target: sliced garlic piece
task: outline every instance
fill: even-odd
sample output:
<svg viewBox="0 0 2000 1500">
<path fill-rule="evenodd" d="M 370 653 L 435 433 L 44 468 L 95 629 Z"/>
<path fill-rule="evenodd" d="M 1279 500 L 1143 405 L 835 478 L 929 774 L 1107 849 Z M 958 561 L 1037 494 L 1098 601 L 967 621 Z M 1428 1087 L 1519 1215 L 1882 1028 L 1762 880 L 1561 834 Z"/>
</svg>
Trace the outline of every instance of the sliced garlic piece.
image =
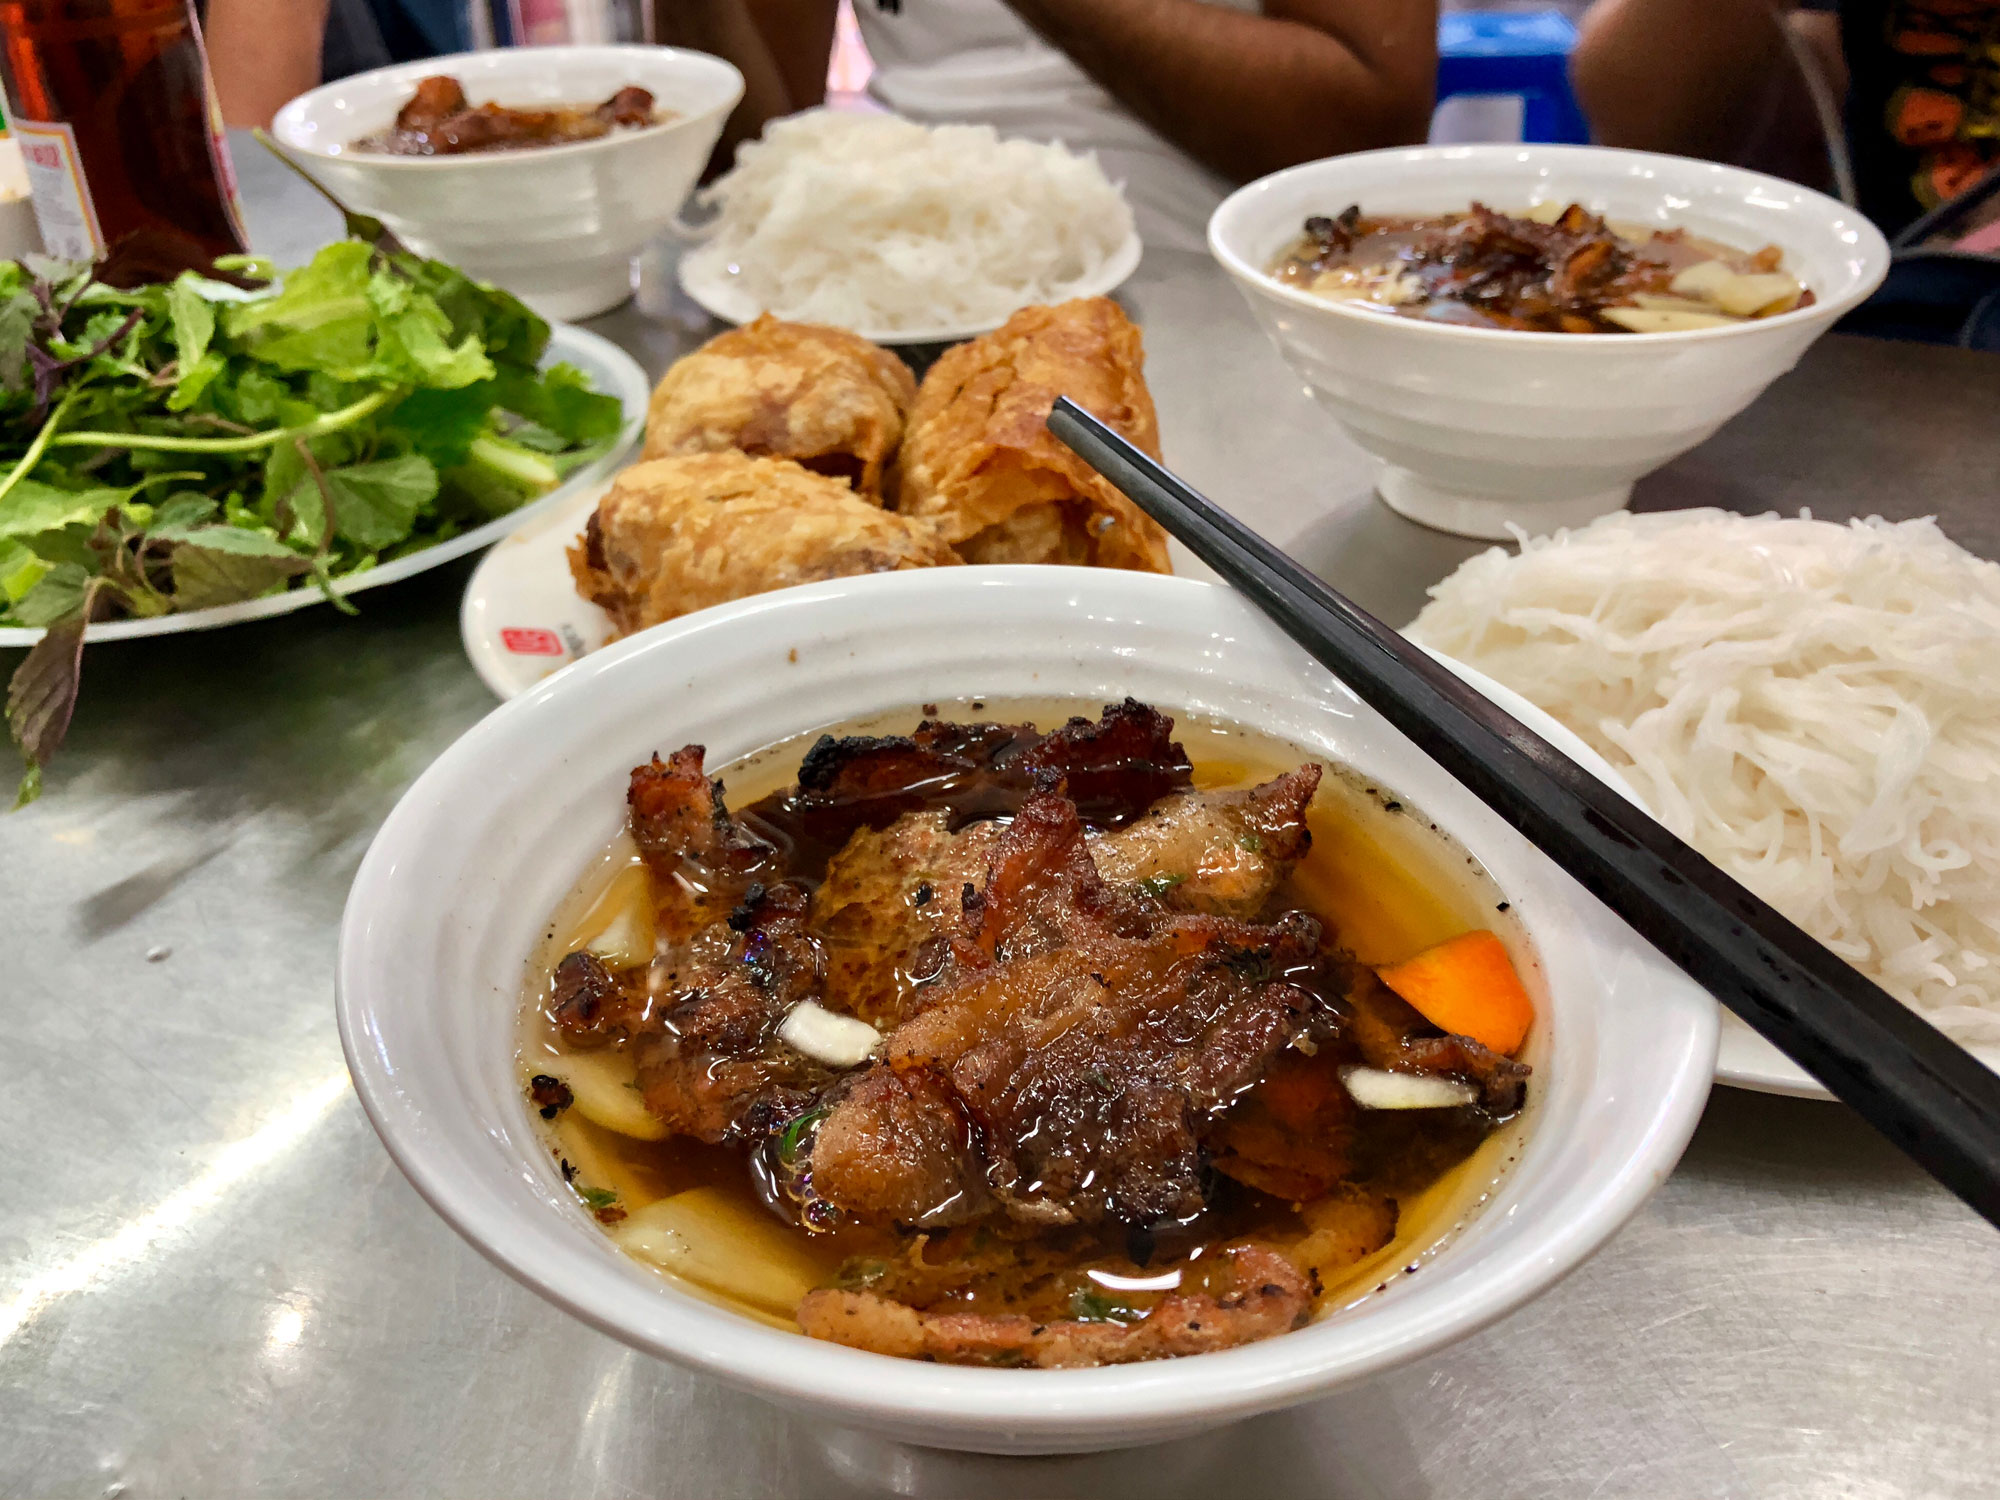
<svg viewBox="0 0 2000 1500">
<path fill-rule="evenodd" d="M 571 1052 L 536 1061 L 537 1069 L 561 1080 L 573 1091 L 573 1108 L 588 1121 L 615 1132 L 641 1140 L 661 1140 L 668 1134 L 666 1124 L 648 1110 L 636 1085 L 636 1065 L 628 1053 L 609 1051 Z"/>
<path fill-rule="evenodd" d="M 811 1001 L 802 1001 L 793 1007 L 777 1028 L 779 1038 L 800 1052 L 832 1067 L 847 1068 L 858 1066 L 881 1047 L 883 1038 L 873 1026 L 857 1018 L 829 1011 Z"/>
<path fill-rule="evenodd" d="M 1743 320 L 1723 315 L 1693 310 L 1685 311 L 1622 306 L 1603 309 L 1602 317 L 1636 333 L 1650 333 L 1684 331 L 1733 325 Z"/>
<path fill-rule="evenodd" d="M 1677 295 L 1712 302 L 1721 286 L 1739 276 L 1721 259 L 1711 259 L 1691 266 L 1678 273 L 1669 284 L 1669 289 Z"/>
<path fill-rule="evenodd" d="M 579 932 L 591 934 L 583 946 L 615 969 L 632 967 L 648 963 L 654 955 L 655 933 L 650 879 L 644 865 L 632 864 L 613 877 L 577 927 Z"/>
<path fill-rule="evenodd" d="M 678 1193 L 630 1213 L 611 1236 L 624 1251 L 707 1289 L 789 1316 L 805 1293 L 825 1279 L 825 1269 L 795 1243 L 793 1231 L 773 1217 L 738 1202 L 717 1188 L 701 1187 Z"/>
<path fill-rule="evenodd" d="M 1763 311 L 1784 311 L 1796 304 L 1802 294 L 1802 288 L 1794 278 L 1783 273 L 1739 274 L 1717 289 L 1715 300 L 1724 312 L 1748 318 Z"/>
<path fill-rule="evenodd" d="M 1403 1110 L 1457 1107 L 1473 1103 L 1477 1097 L 1476 1091 L 1468 1084 L 1432 1075 L 1403 1073 L 1360 1066 L 1352 1066 L 1340 1069 L 1340 1076 L 1349 1093 L 1362 1108 L 1384 1110 Z"/>
</svg>

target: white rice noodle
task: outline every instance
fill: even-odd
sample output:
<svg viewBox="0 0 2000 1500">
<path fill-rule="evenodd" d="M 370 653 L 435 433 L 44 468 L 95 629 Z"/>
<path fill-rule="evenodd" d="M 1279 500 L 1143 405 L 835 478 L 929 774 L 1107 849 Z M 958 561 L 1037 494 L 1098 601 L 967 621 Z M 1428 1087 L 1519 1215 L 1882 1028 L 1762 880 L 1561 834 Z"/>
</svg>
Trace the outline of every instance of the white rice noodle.
<svg viewBox="0 0 2000 1500">
<path fill-rule="evenodd" d="M 740 146 L 735 166 L 701 195 L 721 209 L 710 239 L 689 254 L 710 275 L 736 269 L 737 285 L 765 310 L 787 319 L 885 331 L 997 323 L 1025 305 L 1063 301 L 1097 273 L 1132 233 L 1132 211 L 1093 157 L 1023 140 L 1001 140 L 989 125 L 925 126 L 888 115 L 816 110 L 768 123 L 760 139 Z"/>
<path fill-rule="evenodd" d="M 1586 527 L 1476 556 L 1436 588 L 1410 634 L 1521 692 L 1605 754 L 1668 826 L 1933 1023 L 1963 1041 L 2000 1042 L 2000 568 L 1952 544 L 1932 521 L 1836 523 L 1696 510 L 1606 517 Z"/>
</svg>

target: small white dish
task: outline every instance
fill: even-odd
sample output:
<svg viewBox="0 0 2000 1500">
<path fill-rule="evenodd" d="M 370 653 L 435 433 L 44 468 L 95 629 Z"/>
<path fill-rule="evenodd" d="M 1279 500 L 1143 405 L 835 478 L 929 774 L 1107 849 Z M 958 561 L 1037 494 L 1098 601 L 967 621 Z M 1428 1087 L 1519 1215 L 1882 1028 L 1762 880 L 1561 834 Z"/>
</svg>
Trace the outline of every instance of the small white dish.
<svg viewBox="0 0 2000 1500">
<path fill-rule="evenodd" d="M 745 85 L 733 65 L 704 53 L 667 47 L 602 45 L 511 48 L 431 58 L 380 68 L 323 86 L 285 104 L 272 123 L 277 141 L 307 158 L 306 167 L 352 209 L 379 218 L 410 247 L 505 287 L 550 318 L 579 319 L 613 308 L 631 296 L 634 258 L 647 242 L 669 225 L 694 185 Z M 523 105 L 599 102 L 626 85 L 645 86 L 674 117 L 660 124 L 567 145 L 436 157 L 402 156 L 354 150 L 353 141 L 389 127 L 421 78 L 439 74 L 457 77 L 471 101 Z"/>
<path fill-rule="evenodd" d="M 764 311 L 755 298 L 746 293 L 727 267 L 695 255 L 691 249 L 680 256 L 677 273 L 681 287 L 694 302 L 717 319 L 739 325 L 752 321 Z M 967 324 L 944 323 L 906 330 L 859 328 L 850 330 L 877 344 L 901 346 L 957 343 L 992 331 L 1006 322 L 1004 318 Z M 1115 251 L 1096 276 L 1087 279 L 1069 292 L 1071 298 L 1109 295 L 1135 272 L 1143 253 L 1143 244 L 1135 230 Z"/>
<path fill-rule="evenodd" d="M 476 1247 L 542 1295 L 616 1338 L 814 1416 L 932 1446 L 1019 1453 L 1102 1449 L 1180 1436 L 1288 1405 L 1420 1357 L 1485 1326 L 1552 1285 L 1602 1244 L 1670 1172 L 1697 1121 L 1711 1081 L 1717 1028 L 1715 1003 L 1230 589 L 1191 580 L 1101 569 L 1014 566 L 925 570 L 825 581 L 698 612 L 612 645 L 502 705 L 446 751 L 403 796 L 361 864 L 343 920 L 335 987 L 340 1033 L 359 1096 L 388 1149 L 424 1197 Z M 1100 702 L 1125 696 L 1252 726 L 1381 780 L 1451 835 L 1508 895 L 1541 970 L 1533 1103 L 1518 1157 L 1482 1207 L 1414 1273 L 1297 1332 L 1226 1352 L 1118 1368 L 1054 1371 L 962 1368 L 891 1359 L 782 1332 L 685 1293 L 622 1254 L 576 1204 L 529 1117 L 514 1058 L 526 967 L 549 913 L 621 827 L 629 769 L 650 751 L 700 741 L 716 766 L 805 730 L 931 699 L 1054 697 Z M 1511 693 L 1479 685 L 1563 745 L 1576 742 Z"/>
<path fill-rule="evenodd" d="M 1505 541 L 1514 525 L 1538 535 L 1623 508 L 1635 480 L 1702 441 L 1796 363 L 1807 347 L 1880 284 L 1890 261 L 1884 237 L 1857 210 L 1789 182 L 1730 167 L 1671 156 L 1587 147 L 1501 144 L 1381 150 L 1307 163 L 1252 182 L 1220 205 L 1209 222 L 1209 245 L 1276 346 L 1355 441 L 1388 464 L 1377 489 L 1389 507 L 1425 525 L 1468 536 Z M 1509 331 L 1422 320 L 1313 296 L 1266 274 L 1311 215 L 1335 215 L 1353 203 L 1374 214 L 1464 212 L 1474 200 L 1512 214 L 1540 204 L 1578 202 L 1618 224 L 1677 228 L 1749 251 L 1774 242 L 1816 301 L 1793 312 L 1728 327 L 1670 333 L 1581 335 Z"/>
<path fill-rule="evenodd" d="M 642 433 L 651 384 L 642 368 L 621 348 L 595 333 L 558 323 L 553 328 L 543 364 L 568 363 L 583 371 L 596 391 L 618 397 L 625 411 L 625 425 L 608 452 L 573 472 L 557 489 L 517 510 L 427 548 L 393 560 L 334 586 L 345 597 L 406 579 L 476 551 L 553 511 L 566 511 L 579 494 L 589 492 L 592 506 L 608 477 L 622 467 Z M 153 617 L 97 622 L 86 627 L 85 644 L 206 630 L 285 614 L 326 602 L 322 591 L 309 583 L 297 584 L 283 592 L 229 605 Z M 0 648 L 33 645 L 44 633 L 39 629 L 0 626 Z"/>
<path fill-rule="evenodd" d="M 500 541 L 481 560 L 467 586 L 460 610 L 461 638 L 476 675 L 502 700 L 514 698 L 552 673 L 602 646 L 611 634 L 611 623 L 604 611 L 577 593 L 565 554 L 610 486 L 608 477 L 568 496 L 562 505 L 549 508 Z"/>
</svg>

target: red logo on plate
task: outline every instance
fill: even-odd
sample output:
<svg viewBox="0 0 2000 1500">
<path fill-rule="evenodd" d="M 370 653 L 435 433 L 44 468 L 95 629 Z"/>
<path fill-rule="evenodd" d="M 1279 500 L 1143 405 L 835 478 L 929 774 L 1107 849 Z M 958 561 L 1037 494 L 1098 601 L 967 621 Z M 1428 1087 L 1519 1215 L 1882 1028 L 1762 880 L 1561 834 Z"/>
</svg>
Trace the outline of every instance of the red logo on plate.
<svg viewBox="0 0 2000 1500">
<path fill-rule="evenodd" d="M 547 629 L 505 628 L 500 631 L 501 642 L 508 651 L 515 654 L 559 656 L 565 654 L 564 644 L 556 633 Z"/>
</svg>

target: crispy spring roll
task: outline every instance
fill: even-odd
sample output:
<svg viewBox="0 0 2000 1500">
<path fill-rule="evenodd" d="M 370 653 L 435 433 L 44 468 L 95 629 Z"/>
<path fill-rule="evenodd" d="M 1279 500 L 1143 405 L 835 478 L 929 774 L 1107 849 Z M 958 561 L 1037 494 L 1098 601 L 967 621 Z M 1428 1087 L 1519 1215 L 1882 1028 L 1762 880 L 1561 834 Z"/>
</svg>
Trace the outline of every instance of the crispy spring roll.
<svg viewBox="0 0 2000 1500">
<path fill-rule="evenodd" d="M 729 452 L 678 456 L 636 464 L 620 474 L 567 555 L 578 592 L 607 611 L 619 636 L 717 604 L 800 583 L 873 572 L 956 564 L 960 560 L 930 522 L 883 510 L 856 495 L 844 482 L 807 471 L 796 463 Z"/>
<path fill-rule="evenodd" d="M 1023 309 L 993 333 L 946 351 L 926 376 L 910 413 L 899 461 L 897 507 L 903 514 L 934 520 L 965 561 L 1086 564 L 1171 572 L 1164 531 L 1046 430 L 1045 419 L 1058 395 L 1069 395 L 1156 458 L 1159 452 L 1156 412 L 1142 375 L 1143 352 L 1139 330 L 1105 297 Z"/>
<path fill-rule="evenodd" d="M 816 472 L 848 482 L 856 493 L 879 502 L 884 470 L 903 433 L 905 416 L 917 389 L 910 370 L 897 356 L 846 330 L 780 321 L 767 314 L 743 327 L 725 332 L 674 364 L 658 384 L 649 403 L 644 458 L 735 449 L 751 455 L 791 459 Z"/>
</svg>

